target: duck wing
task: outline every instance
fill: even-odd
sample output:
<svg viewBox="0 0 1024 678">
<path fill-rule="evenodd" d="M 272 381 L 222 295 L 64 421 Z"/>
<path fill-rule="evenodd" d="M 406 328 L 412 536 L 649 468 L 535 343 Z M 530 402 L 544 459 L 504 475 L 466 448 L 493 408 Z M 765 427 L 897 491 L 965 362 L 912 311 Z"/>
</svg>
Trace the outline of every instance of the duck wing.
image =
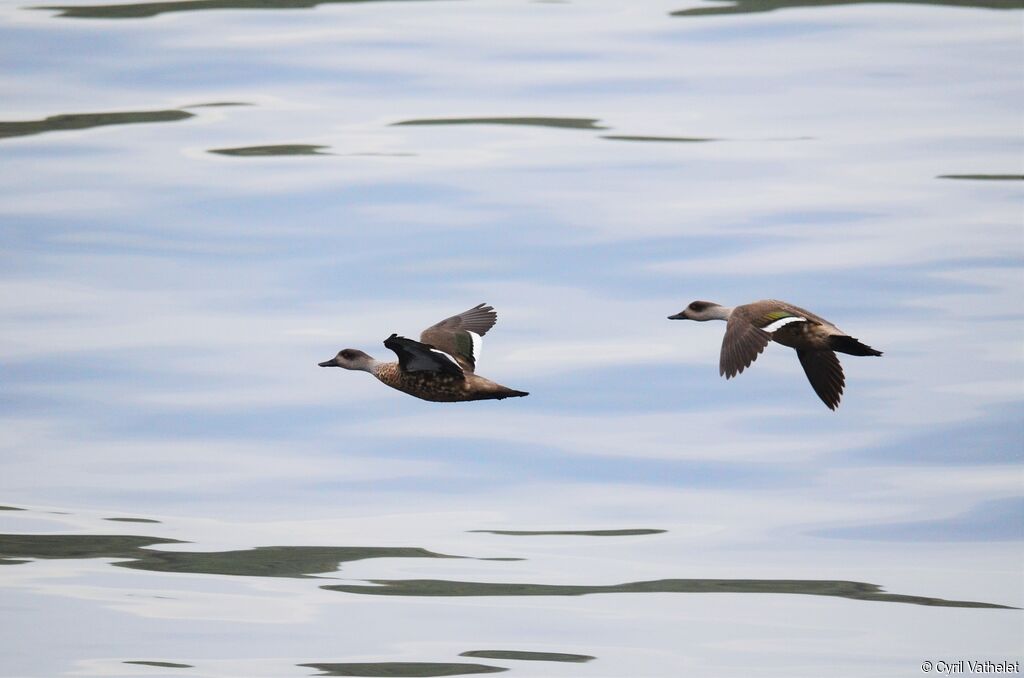
<svg viewBox="0 0 1024 678">
<path fill-rule="evenodd" d="M 463 370 L 452 356 L 427 344 L 393 334 L 383 342 L 385 347 L 393 351 L 398 357 L 400 369 L 407 373 L 414 373 L 431 372 L 460 377 L 464 377 Z"/>
<path fill-rule="evenodd" d="M 771 334 L 760 328 L 766 324 L 751 304 L 735 307 L 729 317 L 721 349 L 720 360 L 720 374 L 727 378 L 731 378 L 742 372 L 759 356 L 771 339 Z"/>
<path fill-rule="evenodd" d="M 735 307 L 729 317 L 720 360 L 720 373 L 730 378 L 741 372 L 753 362 L 776 333 L 786 326 L 785 335 L 793 331 L 792 325 L 801 323 L 824 326 L 827 330 L 839 332 L 833 325 L 824 319 L 806 310 L 783 301 L 769 299 Z M 783 340 L 785 345 L 792 345 Z"/>
<path fill-rule="evenodd" d="M 830 409 L 834 410 L 838 407 L 845 384 L 844 374 L 840 363 L 835 353 L 829 350 L 797 350 L 798 357 L 808 379 L 814 390 L 819 397 Z"/>
<path fill-rule="evenodd" d="M 422 342 L 448 354 L 455 359 L 464 371 L 473 372 L 482 347 L 482 336 L 493 327 L 497 319 L 497 314 L 491 306 L 482 303 L 457 315 L 445 319 L 423 331 L 420 338 Z"/>
</svg>

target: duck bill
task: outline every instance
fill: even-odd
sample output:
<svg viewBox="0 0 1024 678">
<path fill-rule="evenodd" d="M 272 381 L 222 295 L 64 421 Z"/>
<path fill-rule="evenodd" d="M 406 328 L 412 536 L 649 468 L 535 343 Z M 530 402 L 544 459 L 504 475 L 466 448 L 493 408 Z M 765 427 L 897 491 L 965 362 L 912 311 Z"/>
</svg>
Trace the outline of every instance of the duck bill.
<svg viewBox="0 0 1024 678">
<path fill-rule="evenodd" d="M 668 316 L 667 319 L 674 319 L 672 320 L 681 319 L 687 319 L 683 312 L 681 312 L 676 314 Z"/>
<path fill-rule="evenodd" d="M 338 366 L 336 358 L 330 360 L 318 363 L 318 366 L 323 367 L 333 367 Z"/>
</svg>

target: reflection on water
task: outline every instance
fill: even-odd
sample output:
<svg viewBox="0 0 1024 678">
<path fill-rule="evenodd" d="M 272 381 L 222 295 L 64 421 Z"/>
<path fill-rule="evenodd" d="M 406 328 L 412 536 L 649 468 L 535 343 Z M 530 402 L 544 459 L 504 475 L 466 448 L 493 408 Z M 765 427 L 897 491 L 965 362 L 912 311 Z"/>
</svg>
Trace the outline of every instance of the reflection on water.
<svg viewBox="0 0 1024 678">
<path fill-rule="evenodd" d="M 460 557 L 436 553 L 420 548 L 394 547 L 302 547 L 272 546 L 238 551 L 212 552 L 151 552 L 141 559 L 119 565 L 136 569 L 170 572 L 184 572 L 249 576 L 297 577 L 336 571 L 341 563 L 372 558 L 456 558 Z"/>
<path fill-rule="evenodd" d="M 435 676 L 448 676 L 491 673 L 507 671 L 507 668 L 479 664 L 463 663 L 399 662 L 377 662 L 375 663 L 307 663 L 298 665 L 321 670 L 320 676 L 352 676 L 390 678 L 423 678 Z"/>
<path fill-rule="evenodd" d="M 535 117 L 483 117 L 481 118 L 456 118 L 414 119 L 392 123 L 392 126 L 464 125 L 510 125 L 599 130 L 609 128 L 597 124 L 601 120 L 589 118 Z"/>
<path fill-rule="evenodd" d="M 341 585 L 324 585 L 322 589 L 371 595 L 412 596 L 576 596 L 600 593 L 776 593 L 840 597 L 856 600 L 903 603 L 929 606 L 1013 609 L 1008 606 L 983 602 L 961 601 L 886 593 L 877 585 L 863 582 L 816 580 L 740 580 L 718 579 L 667 579 L 592 586 L 453 581 L 443 580 L 373 580 L 371 586 L 345 584 Z"/>
<path fill-rule="evenodd" d="M 563 653 L 502 650 L 474 650 L 460 653 L 460 656 L 482 658 L 531 661 L 545 661 L 579 663 L 587 662 L 593 660 L 595 656 Z"/>
<path fill-rule="evenodd" d="M 671 12 L 671 16 L 701 16 L 768 12 L 780 9 L 866 4 L 911 4 L 990 9 L 1024 9 L 1024 1 L 1020 0 L 732 0 L 730 4 L 693 8 Z M 726 1 L 724 0 L 713 0 L 717 3 Z"/>
<path fill-rule="evenodd" d="M 26 509 L 10 506 L 0 506 L 0 511 L 23 511 Z"/>
<path fill-rule="evenodd" d="M 321 151 L 330 146 L 299 144 L 282 144 L 280 145 L 269 145 L 231 148 L 211 149 L 207 152 L 224 155 L 245 157 L 260 156 L 284 156 L 307 155 L 332 155 Z"/>
<path fill-rule="evenodd" d="M 516 530 L 472 530 L 468 532 L 485 533 L 501 535 L 529 536 L 536 535 L 568 535 L 591 536 L 624 536 L 647 535 L 665 533 L 667 530 L 659 529 L 611 529 L 609 530 L 556 530 L 538 531 Z"/>
<path fill-rule="evenodd" d="M 57 16 L 76 18 L 115 19 L 149 18 L 163 13 L 208 10 L 261 10 L 265 9 L 280 10 L 306 9 L 328 4 L 361 4 L 386 0 L 177 0 L 179 1 L 75 6 L 37 6 L 32 9 L 59 11 Z M 875 3 L 917 4 L 994 9 L 1018 9 L 1022 7 L 1020 0 L 738 0 L 732 4 L 724 6 L 702 7 L 670 12 L 674 16 L 688 16 L 734 14 L 764 12 L 795 7 L 807 7 Z"/>
<path fill-rule="evenodd" d="M 144 123 L 167 122 L 182 120 L 193 117 L 195 114 L 182 110 L 158 110 L 154 111 L 144 111 L 64 114 L 51 116 L 41 120 L 25 121 L 0 121 L 0 138 L 31 135 L 47 132 L 77 130 L 105 126 Z"/>
<path fill-rule="evenodd" d="M 235 107 L 252 106 L 253 104 L 242 102 L 213 102 L 209 103 L 203 103 L 184 106 L 181 108 L 201 108 L 224 107 Z"/>
<path fill-rule="evenodd" d="M 138 660 L 127 660 L 121 663 L 135 665 L 149 666 L 163 668 L 194 668 L 192 665 L 172 662 L 160 661 Z"/>
<path fill-rule="evenodd" d="M 57 16 L 80 18 L 115 19 L 152 17 L 163 13 L 204 10 L 217 10 L 236 9 L 249 10 L 272 9 L 303 9 L 312 8 L 322 4 L 360 4 L 384 0 L 180 0 L 181 1 L 139 3 L 118 5 L 56 6 L 38 6 L 33 9 L 52 10 L 60 11 Z"/>
<path fill-rule="evenodd" d="M 1024 180 L 1024 174 L 949 174 L 947 175 L 940 175 L 936 178 L 951 179 L 974 180 L 1014 181 L 1019 180 Z"/>
<path fill-rule="evenodd" d="M 104 518 L 104 520 L 115 522 L 142 523 L 160 523 L 161 521 L 153 519 L 140 518 L 122 517 L 111 517 L 107 518 Z"/>
<path fill-rule="evenodd" d="M 681 0 L 670 3 L 396 2 L 335 3 L 315 0 L 27 0 L 0 4 L 6 111 L 0 124 L 0 375 L 1 593 L 3 672 L 27 678 L 119 674 L 310 675 L 298 662 L 383 662 L 315 665 L 334 673 L 460 670 L 479 664 L 540 678 L 561 674 L 743 676 L 903 675 L 941 651 L 976 657 L 1018 654 L 1024 613 L 983 607 L 1022 606 L 1021 569 L 1021 443 L 1020 16 L 973 7 L 1019 7 L 1019 1 L 885 3 Z M 495 372 L 536 382 L 538 398 L 515 408 L 449 408 L 391 398 L 358 379 L 340 389 L 311 366 L 325 343 L 368 347 L 396 317 L 415 330 L 483 297 L 502 309 L 504 333 L 483 351 Z M 713 376 L 723 328 L 697 325 L 683 337 L 664 310 L 694 298 L 740 300 L 782 297 L 822 310 L 891 349 L 879 365 L 860 364 L 851 408 L 828 419 L 810 402 L 786 356 L 769 351 L 752 375 L 731 383 Z M 248 100 L 252 109 L 210 108 Z"/>
<path fill-rule="evenodd" d="M 0 564 L 10 564 L 14 562 L 11 558 L 128 558 L 143 557 L 151 552 L 141 550 L 147 546 L 165 544 L 186 543 L 180 540 L 128 535 L 53 535 L 31 534 L 0 534 Z"/>
<path fill-rule="evenodd" d="M 612 140 L 648 142 L 665 142 L 692 143 L 716 141 L 719 139 L 712 138 L 690 137 L 654 136 L 626 135 L 602 135 L 601 138 Z"/>
<path fill-rule="evenodd" d="M 215 552 L 153 551 L 144 547 L 161 544 L 186 543 L 178 540 L 126 535 L 68 535 L 0 534 L 0 564 L 14 564 L 26 562 L 17 558 L 59 559 L 64 558 L 127 558 L 128 562 L 116 562 L 116 566 L 149 571 L 200 573 L 244 576 L 299 577 L 336 571 L 341 563 L 372 558 L 462 558 L 413 547 L 329 547 L 273 546 L 242 550 Z"/>
<path fill-rule="evenodd" d="M 462 559 L 466 557 L 442 554 L 416 547 L 367 547 L 269 546 L 243 550 L 198 552 L 150 550 L 148 546 L 189 543 L 180 540 L 130 535 L 0 534 L 0 564 L 11 565 L 27 563 L 27 558 L 50 559 L 117 558 L 126 561 L 111 563 L 116 566 L 148 571 L 293 578 L 338 571 L 341 563 L 378 558 L 429 558 Z M 398 596 L 576 596 L 599 593 L 777 593 L 841 597 L 850 599 L 949 607 L 1009 608 L 999 604 L 886 593 L 876 584 L 851 581 L 809 580 L 679 579 L 630 582 L 613 585 L 568 585 L 480 582 L 418 579 L 398 580 L 370 579 L 371 584 L 342 584 L 320 586 L 326 590 L 358 594 Z M 525 532 L 519 531 L 481 531 L 513 535 L 627 535 L 659 533 L 664 530 L 627 530 Z M 479 558 L 472 561 L 519 561 L 515 558 Z"/>
</svg>

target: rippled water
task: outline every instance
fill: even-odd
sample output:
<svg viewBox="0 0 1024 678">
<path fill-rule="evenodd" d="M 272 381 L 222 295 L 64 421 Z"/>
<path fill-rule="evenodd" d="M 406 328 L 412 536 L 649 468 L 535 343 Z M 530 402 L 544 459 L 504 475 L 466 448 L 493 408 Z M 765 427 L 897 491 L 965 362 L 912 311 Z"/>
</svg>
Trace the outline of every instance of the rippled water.
<svg viewBox="0 0 1024 678">
<path fill-rule="evenodd" d="M 0 222 L 2 229 L 0 356 L 0 674 L 7 676 L 442 676 L 507 671 L 519 676 L 910 676 L 926 661 L 1021 661 L 1024 632 L 1024 402 L 1022 224 L 1024 48 L 1019 0 L 890 3 L 682 0 L 675 2 L 193 0 L 120 4 L 0 5 Z M 478 372 L 531 396 L 514 400 L 435 405 L 389 390 L 366 375 L 316 367 L 348 345 L 385 359 L 381 341 L 394 331 L 406 335 L 483 301 L 498 308 Z M 833 414 L 815 397 L 790 349 L 774 345 L 734 381 L 716 374 L 723 325 L 665 321 L 694 298 L 734 305 L 772 296 L 808 307 L 886 354 L 881 358 L 842 357 L 848 386 Z"/>
</svg>

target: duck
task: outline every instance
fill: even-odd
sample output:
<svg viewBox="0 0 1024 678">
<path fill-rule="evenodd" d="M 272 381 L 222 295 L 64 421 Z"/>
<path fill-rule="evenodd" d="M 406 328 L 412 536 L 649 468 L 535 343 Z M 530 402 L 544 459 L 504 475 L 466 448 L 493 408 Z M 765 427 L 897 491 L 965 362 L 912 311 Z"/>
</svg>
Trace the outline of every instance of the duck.
<svg viewBox="0 0 1024 678">
<path fill-rule="evenodd" d="M 482 303 L 459 314 L 447 318 L 423 330 L 418 341 L 392 333 L 382 344 L 397 355 L 398 362 L 386 362 L 377 360 L 361 350 L 349 348 L 339 351 L 334 358 L 317 364 L 321 367 L 334 367 L 367 372 L 388 386 L 423 400 L 435 402 L 455 402 L 498 399 L 528 396 L 528 392 L 512 389 L 475 374 L 476 364 L 480 357 L 482 338 L 497 322 L 497 314 L 492 306 Z"/>
<path fill-rule="evenodd" d="M 827 320 L 804 309 L 783 301 L 768 299 L 729 308 L 710 301 L 694 301 L 677 314 L 667 316 L 671 321 L 684 319 L 697 321 L 724 320 L 727 324 L 720 355 L 720 374 L 729 380 L 749 367 L 771 341 L 793 348 L 814 391 L 829 409 L 834 411 L 838 407 L 845 385 L 845 377 L 836 352 L 857 356 L 882 356 L 882 352 L 870 347 L 844 332 Z"/>
</svg>

